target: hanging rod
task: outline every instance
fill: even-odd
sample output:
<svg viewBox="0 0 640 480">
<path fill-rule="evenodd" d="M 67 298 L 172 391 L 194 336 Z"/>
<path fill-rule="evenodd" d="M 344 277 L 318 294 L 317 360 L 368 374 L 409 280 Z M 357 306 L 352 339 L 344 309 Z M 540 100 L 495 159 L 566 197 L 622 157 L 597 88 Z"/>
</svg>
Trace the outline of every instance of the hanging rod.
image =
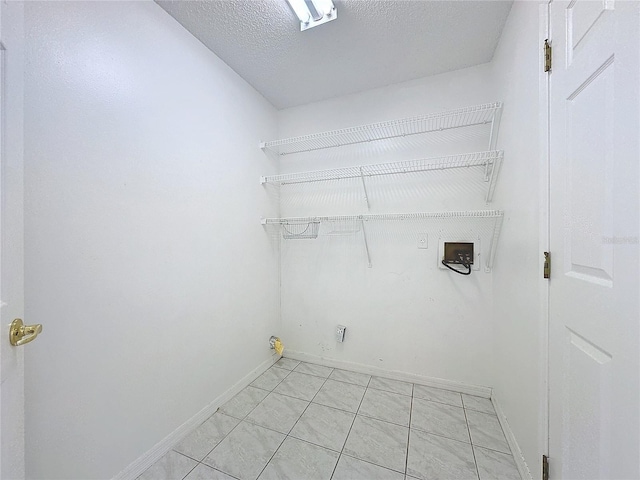
<svg viewBox="0 0 640 480">
<path fill-rule="evenodd" d="M 261 149 L 271 151 L 279 155 L 284 155 L 373 141 L 471 126 L 489 124 L 493 127 L 496 115 L 502 108 L 502 102 L 498 102 L 474 106 L 428 115 L 423 115 L 401 119 L 364 125 L 264 142 L 259 145 Z"/>
</svg>

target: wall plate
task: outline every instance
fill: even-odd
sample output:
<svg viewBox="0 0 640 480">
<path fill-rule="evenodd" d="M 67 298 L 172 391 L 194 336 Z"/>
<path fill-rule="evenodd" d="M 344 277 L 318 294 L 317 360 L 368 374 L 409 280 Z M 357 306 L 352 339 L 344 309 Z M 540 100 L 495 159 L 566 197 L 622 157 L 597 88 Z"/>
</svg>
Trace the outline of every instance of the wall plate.
<svg viewBox="0 0 640 480">
<path fill-rule="evenodd" d="M 474 246 L 473 242 L 448 242 L 444 241 L 444 261 L 449 264 L 465 264 L 465 263 L 473 265 L 475 261 L 474 250 Z M 459 256 L 462 255 L 462 260 Z"/>
<path fill-rule="evenodd" d="M 419 233 L 418 236 L 417 244 L 417 248 L 422 249 L 427 249 L 428 247 L 428 234 L 424 233 Z"/>
<path fill-rule="evenodd" d="M 467 235 L 463 235 L 458 237 L 440 237 L 438 240 L 438 245 L 437 264 L 439 269 L 449 270 L 441 263 L 444 257 L 444 242 L 464 242 L 473 243 L 474 255 L 474 261 L 471 267 L 472 271 L 477 271 L 481 270 L 481 244 L 480 237 L 476 237 L 474 238 Z M 455 268 L 457 266 L 451 265 Z"/>
<path fill-rule="evenodd" d="M 346 329 L 346 326 L 340 325 L 338 325 L 336 329 L 336 341 L 339 342 L 343 342 L 344 340 L 345 333 Z"/>
</svg>

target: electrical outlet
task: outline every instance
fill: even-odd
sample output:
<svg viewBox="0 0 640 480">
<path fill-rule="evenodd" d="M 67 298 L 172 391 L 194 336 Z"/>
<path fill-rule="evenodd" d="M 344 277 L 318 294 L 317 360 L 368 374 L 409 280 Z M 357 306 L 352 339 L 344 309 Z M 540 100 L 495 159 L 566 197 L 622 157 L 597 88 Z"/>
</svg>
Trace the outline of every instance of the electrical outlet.
<svg viewBox="0 0 640 480">
<path fill-rule="evenodd" d="M 341 325 L 338 325 L 336 331 L 336 338 L 337 342 L 343 342 L 344 340 L 345 333 L 346 327 Z"/>
<path fill-rule="evenodd" d="M 428 247 L 428 235 L 425 233 L 418 235 L 417 247 L 420 249 L 427 249 Z"/>
</svg>

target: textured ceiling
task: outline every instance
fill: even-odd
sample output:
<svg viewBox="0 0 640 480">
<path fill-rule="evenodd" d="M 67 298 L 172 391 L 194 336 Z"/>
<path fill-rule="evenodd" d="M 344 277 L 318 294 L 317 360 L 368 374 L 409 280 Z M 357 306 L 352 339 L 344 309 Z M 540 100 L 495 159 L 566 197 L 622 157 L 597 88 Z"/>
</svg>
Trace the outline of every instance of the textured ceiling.
<svg viewBox="0 0 640 480">
<path fill-rule="evenodd" d="M 338 13 L 338 19 L 301 33 L 298 21 L 285 0 L 156 0 L 159 5 L 216 54 L 274 105 L 280 109 L 485 63 L 491 60 L 503 27 L 513 1 L 347 0 L 334 0 Z"/>
</svg>

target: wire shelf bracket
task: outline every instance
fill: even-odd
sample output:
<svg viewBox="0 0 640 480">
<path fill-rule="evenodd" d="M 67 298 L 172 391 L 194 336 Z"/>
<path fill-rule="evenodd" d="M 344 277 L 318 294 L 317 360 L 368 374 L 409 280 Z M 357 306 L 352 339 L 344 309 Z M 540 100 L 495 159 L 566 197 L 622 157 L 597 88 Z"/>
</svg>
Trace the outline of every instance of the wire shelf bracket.
<svg viewBox="0 0 640 480">
<path fill-rule="evenodd" d="M 492 269 L 504 216 L 504 212 L 500 210 L 478 210 L 476 211 L 419 212 L 410 213 L 367 214 L 357 215 L 320 216 L 306 217 L 264 218 L 260 221 L 264 225 L 278 225 L 282 226 L 310 224 L 315 223 L 345 221 L 360 222 L 362 229 L 365 249 L 369 268 L 372 264 L 364 224 L 369 221 L 395 221 L 425 219 L 449 220 L 470 218 L 494 220 L 489 246 L 489 254 L 485 266 L 485 272 L 489 273 Z"/>
<path fill-rule="evenodd" d="M 435 114 L 417 116 L 401 119 L 364 125 L 276 140 L 263 142 L 258 145 L 263 150 L 279 155 L 285 155 L 374 141 L 480 125 L 491 124 L 490 150 L 495 148 L 500 113 L 502 108 L 502 102 L 491 103 L 468 107 Z"/>
<path fill-rule="evenodd" d="M 502 108 L 498 108 L 500 109 L 496 109 L 494 116 L 491 122 L 491 126 L 489 144 L 489 151 L 492 151 L 496 149 L 498 136 L 499 128 L 502 112 Z M 485 182 L 489 179 L 490 172 L 489 171 L 489 164 L 485 168 Z"/>
<path fill-rule="evenodd" d="M 487 190 L 484 201 L 489 204 L 492 200 L 499 172 L 504 156 L 503 151 L 496 151 L 491 151 L 461 154 L 397 162 L 367 165 L 324 170 L 295 173 L 259 177 L 261 184 L 288 185 L 304 183 L 360 178 L 364 192 L 364 198 L 369 209 L 370 203 L 365 178 L 387 175 L 396 175 L 452 169 L 465 169 L 473 167 L 482 167 L 484 171 L 484 179 L 487 183 Z"/>
<path fill-rule="evenodd" d="M 360 167 L 360 176 L 362 184 L 364 195 L 365 203 L 366 201 L 367 210 L 370 211 L 370 205 L 369 198 L 366 186 L 366 184 L 362 167 Z"/>
<path fill-rule="evenodd" d="M 360 221 L 363 234 L 364 245 L 367 258 L 368 268 L 372 268 L 372 263 L 367 239 L 366 232 L 364 225 L 364 220 L 361 219 Z"/>
<path fill-rule="evenodd" d="M 485 268 L 485 272 L 489 273 L 492 271 L 493 265 L 494 260 L 497 248 L 497 245 L 501 230 L 504 216 L 503 212 L 500 212 L 500 215 L 496 216 L 492 234 L 489 246 L 489 254 Z"/>
</svg>

